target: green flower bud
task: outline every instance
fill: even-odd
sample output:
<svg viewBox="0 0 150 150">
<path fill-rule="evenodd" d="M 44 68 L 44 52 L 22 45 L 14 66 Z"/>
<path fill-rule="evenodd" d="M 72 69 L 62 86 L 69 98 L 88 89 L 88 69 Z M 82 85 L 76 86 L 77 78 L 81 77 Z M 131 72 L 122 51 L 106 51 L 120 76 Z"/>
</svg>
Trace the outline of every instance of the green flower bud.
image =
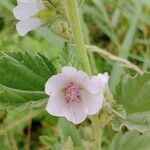
<svg viewBox="0 0 150 150">
<path fill-rule="evenodd" d="M 52 20 L 56 15 L 56 11 L 53 9 L 46 8 L 40 11 L 40 12 L 35 15 L 35 17 L 36 17 L 45 21 L 50 20 Z"/>
</svg>

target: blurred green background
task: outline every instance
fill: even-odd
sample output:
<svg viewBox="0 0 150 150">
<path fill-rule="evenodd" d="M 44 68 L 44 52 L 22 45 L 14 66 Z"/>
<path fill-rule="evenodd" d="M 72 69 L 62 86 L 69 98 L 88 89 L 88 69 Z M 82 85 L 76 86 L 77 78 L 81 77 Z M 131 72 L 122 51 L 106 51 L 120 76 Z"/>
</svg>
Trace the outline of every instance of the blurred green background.
<svg viewBox="0 0 150 150">
<path fill-rule="evenodd" d="M 150 71 L 150 0 L 85 0 L 79 1 L 80 11 L 83 30 L 86 43 L 89 44 L 96 45 L 114 54 L 129 60 L 138 66 L 144 71 Z M 40 150 L 49 149 L 42 141 L 39 137 L 45 135 L 51 137 L 51 145 L 59 146 L 62 136 L 63 131 L 65 138 L 69 136 L 73 137 L 73 141 L 78 145 L 80 137 L 75 129 L 71 124 L 67 124 L 63 119 L 60 124 L 60 122 L 57 118 L 49 116 L 46 111 L 42 109 L 38 109 L 22 112 L 15 111 L 7 113 L 5 110 L 1 110 L 0 115 L 0 150 L 10 149 L 15 150 L 31 149 L 32 150 Z M 55 58 L 62 52 L 62 48 L 64 44 L 64 40 L 54 34 L 51 30 L 50 26 L 46 27 L 42 27 L 30 33 L 23 37 L 19 36 L 16 31 L 15 26 L 17 22 L 12 13 L 12 9 L 16 4 L 16 0 L 0 0 L 0 55 L 4 52 L 9 52 L 26 51 L 33 54 L 39 52 L 51 59 Z M 111 77 L 110 86 L 113 92 L 115 90 L 115 86 L 123 75 L 127 73 L 133 75 L 137 74 L 129 69 L 125 69 L 119 64 L 103 58 L 96 54 L 94 54 L 95 62 L 98 71 L 100 72 L 109 71 Z M 114 134 L 110 127 L 108 127 L 103 142 L 103 147 L 107 150 L 111 142 Z M 80 131 L 80 126 L 78 127 Z"/>
</svg>

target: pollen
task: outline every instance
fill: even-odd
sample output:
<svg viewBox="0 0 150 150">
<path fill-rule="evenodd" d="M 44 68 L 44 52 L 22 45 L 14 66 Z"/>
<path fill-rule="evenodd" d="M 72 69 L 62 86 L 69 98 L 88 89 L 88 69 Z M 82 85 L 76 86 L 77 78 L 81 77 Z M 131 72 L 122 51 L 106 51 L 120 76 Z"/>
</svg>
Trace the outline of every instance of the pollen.
<svg viewBox="0 0 150 150">
<path fill-rule="evenodd" d="M 64 95 L 67 103 L 74 102 L 74 101 L 78 101 L 80 94 L 80 88 L 76 85 L 72 83 L 65 89 Z"/>
</svg>

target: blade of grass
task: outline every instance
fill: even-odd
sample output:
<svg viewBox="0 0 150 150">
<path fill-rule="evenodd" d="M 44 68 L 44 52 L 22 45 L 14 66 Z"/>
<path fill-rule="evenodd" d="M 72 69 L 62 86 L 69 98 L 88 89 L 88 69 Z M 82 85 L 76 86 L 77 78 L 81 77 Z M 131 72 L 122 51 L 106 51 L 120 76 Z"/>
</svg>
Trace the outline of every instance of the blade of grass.
<svg viewBox="0 0 150 150">
<path fill-rule="evenodd" d="M 104 17 L 105 21 L 108 25 L 109 26 L 110 26 L 110 22 L 111 23 L 109 19 L 109 16 L 105 7 L 102 0 L 92 0 L 93 2 L 98 8 L 102 13 Z"/>
<path fill-rule="evenodd" d="M 113 13 L 111 17 L 111 24 L 113 29 L 116 29 L 118 27 L 120 16 L 121 16 L 120 11 L 120 6 L 121 8 L 123 4 L 123 0 L 119 0 L 121 1 L 118 1 L 116 5 L 117 5 L 116 8 Z"/>
<path fill-rule="evenodd" d="M 135 3 L 135 17 L 134 15 L 133 20 L 126 34 L 120 49 L 118 56 L 123 58 L 126 59 L 127 59 L 129 55 L 133 45 L 134 39 L 135 34 L 137 30 L 137 27 L 141 11 L 141 5 L 140 1 L 137 3 Z M 111 75 L 110 86 L 112 91 L 116 90 L 115 89 L 116 84 L 119 82 L 120 78 L 122 75 L 124 71 L 124 68 L 120 68 L 118 67 L 118 63 L 116 63 L 113 67 L 112 72 L 111 70 Z"/>
<path fill-rule="evenodd" d="M 104 20 L 104 16 L 102 16 L 102 14 L 94 8 L 88 6 L 84 8 L 85 13 L 89 16 L 92 16 L 92 18 L 90 19 L 94 20 L 92 21 L 96 23 L 103 33 L 107 35 L 112 41 L 116 46 L 117 44 L 118 49 L 120 47 L 120 43 L 115 33 L 112 31 L 110 29 L 107 25 Z"/>
</svg>

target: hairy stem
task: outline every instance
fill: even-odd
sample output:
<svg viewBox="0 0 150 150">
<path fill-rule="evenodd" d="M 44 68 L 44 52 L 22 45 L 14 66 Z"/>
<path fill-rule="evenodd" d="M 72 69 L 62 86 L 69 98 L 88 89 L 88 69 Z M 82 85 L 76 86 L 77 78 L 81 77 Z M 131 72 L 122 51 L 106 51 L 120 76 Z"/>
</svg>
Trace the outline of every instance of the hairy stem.
<svg viewBox="0 0 150 150">
<path fill-rule="evenodd" d="M 90 76 L 91 74 L 91 72 L 89 60 L 86 49 L 84 42 L 83 36 L 82 33 L 80 20 L 79 16 L 79 12 L 77 2 L 77 0 L 64 0 L 64 5 L 66 13 L 68 17 L 69 21 L 72 31 L 73 36 L 74 38 L 74 42 L 79 54 L 81 63 L 84 71 L 88 73 Z"/>
<path fill-rule="evenodd" d="M 103 128 L 99 127 L 99 121 L 98 116 L 92 116 L 91 118 L 93 131 L 94 133 L 94 143 L 95 141 L 94 145 L 95 143 L 94 148 L 96 150 L 102 150 L 101 144 L 102 142 L 102 140 Z"/>
<path fill-rule="evenodd" d="M 114 61 L 116 61 L 120 63 L 124 64 L 124 66 L 133 70 L 139 73 L 139 74 L 143 74 L 143 71 L 137 66 L 131 62 L 125 59 L 114 55 L 105 50 L 104 50 L 92 45 L 86 45 L 86 48 L 93 52 L 95 52 L 99 54 L 100 56 L 108 58 Z"/>
</svg>

